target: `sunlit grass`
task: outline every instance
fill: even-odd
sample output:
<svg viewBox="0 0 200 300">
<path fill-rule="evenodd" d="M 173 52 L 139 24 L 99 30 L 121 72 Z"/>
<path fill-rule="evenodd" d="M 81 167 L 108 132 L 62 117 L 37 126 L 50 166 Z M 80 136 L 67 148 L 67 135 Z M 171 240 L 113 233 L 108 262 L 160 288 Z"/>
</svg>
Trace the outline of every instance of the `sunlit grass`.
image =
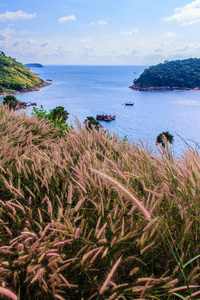
<svg viewBox="0 0 200 300">
<path fill-rule="evenodd" d="M 200 295 L 199 281 L 200 273 L 199 259 L 200 249 L 200 206 L 200 157 L 198 151 L 188 149 L 179 159 L 173 156 L 169 149 L 159 148 L 160 154 L 156 155 L 153 151 L 126 141 L 120 141 L 116 135 L 111 138 L 110 134 L 102 130 L 87 130 L 78 123 L 76 130 L 71 128 L 59 138 L 59 129 L 52 128 L 47 121 L 15 114 L 0 105 L 0 285 L 0 293 L 17 299 L 127 299 L 199 299 Z"/>
</svg>

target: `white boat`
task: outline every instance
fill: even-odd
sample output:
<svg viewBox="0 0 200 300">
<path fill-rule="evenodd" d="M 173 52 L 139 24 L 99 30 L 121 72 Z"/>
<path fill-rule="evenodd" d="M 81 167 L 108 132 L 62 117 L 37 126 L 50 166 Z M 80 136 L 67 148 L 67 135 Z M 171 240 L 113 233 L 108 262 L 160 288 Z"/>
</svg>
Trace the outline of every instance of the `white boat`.
<svg viewBox="0 0 200 300">
<path fill-rule="evenodd" d="M 133 106 L 135 104 L 132 102 L 127 102 L 126 101 L 125 106 Z"/>
</svg>

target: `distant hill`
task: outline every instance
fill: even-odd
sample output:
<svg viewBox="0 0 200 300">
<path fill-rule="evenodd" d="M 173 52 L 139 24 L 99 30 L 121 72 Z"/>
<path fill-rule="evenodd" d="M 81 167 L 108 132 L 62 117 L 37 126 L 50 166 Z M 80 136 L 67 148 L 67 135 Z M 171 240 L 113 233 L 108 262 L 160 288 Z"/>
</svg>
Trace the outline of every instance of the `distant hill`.
<svg viewBox="0 0 200 300">
<path fill-rule="evenodd" d="M 132 88 L 136 90 L 156 90 L 185 89 L 189 89 L 200 88 L 200 59 L 196 58 L 190 58 L 190 59 L 170 61 L 166 61 L 155 66 L 152 66 L 144 70 L 144 71 L 137 80 L 135 78 Z"/>
<path fill-rule="evenodd" d="M 29 89 L 42 84 L 43 82 L 39 77 L 34 74 L 26 67 L 22 64 L 18 62 L 14 59 L 13 58 L 2 55 L 0 57 L 0 93 L 6 92 L 9 91 L 20 91 L 24 89 Z"/>
<path fill-rule="evenodd" d="M 28 68 L 41 68 L 44 66 L 42 64 L 36 63 L 28 63 L 23 66 L 26 66 Z"/>
</svg>

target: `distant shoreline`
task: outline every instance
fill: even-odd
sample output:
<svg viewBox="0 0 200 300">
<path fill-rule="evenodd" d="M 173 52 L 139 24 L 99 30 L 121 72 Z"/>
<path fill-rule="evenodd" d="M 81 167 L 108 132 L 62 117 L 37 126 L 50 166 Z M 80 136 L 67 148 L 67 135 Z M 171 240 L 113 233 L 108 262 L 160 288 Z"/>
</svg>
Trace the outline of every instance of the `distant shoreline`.
<svg viewBox="0 0 200 300">
<path fill-rule="evenodd" d="M 200 87 L 191 88 L 185 87 L 174 87 L 166 86 L 160 87 L 156 86 L 146 87 L 140 87 L 133 84 L 133 85 L 128 88 L 130 88 L 137 91 L 185 91 L 200 90 Z"/>
<path fill-rule="evenodd" d="M 47 86 L 52 85 L 53 84 L 42 80 L 41 79 L 41 83 L 35 86 L 29 88 L 25 88 L 18 91 L 19 90 L 15 90 L 7 91 L 0 93 L 0 97 L 3 97 L 7 95 L 14 95 L 19 94 L 32 92 L 39 91 L 43 88 Z"/>
</svg>

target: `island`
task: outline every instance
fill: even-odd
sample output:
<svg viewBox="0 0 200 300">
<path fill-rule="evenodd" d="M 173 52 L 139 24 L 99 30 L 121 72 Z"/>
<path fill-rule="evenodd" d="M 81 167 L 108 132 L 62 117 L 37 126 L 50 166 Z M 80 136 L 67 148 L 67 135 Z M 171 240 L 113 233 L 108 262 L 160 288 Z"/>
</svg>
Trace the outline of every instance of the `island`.
<svg viewBox="0 0 200 300">
<path fill-rule="evenodd" d="M 28 68 L 40 68 L 45 67 L 41 64 L 37 63 L 28 63 L 23 65 L 26 66 Z"/>
<path fill-rule="evenodd" d="M 36 75 L 29 70 L 26 66 L 19 62 L 17 62 L 15 58 L 7 57 L 4 52 L 0 51 L 0 96 L 4 96 L 8 94 L 12 94 L 11 95 L 15 94 L 35 91 L 39 91 L 42 88 L 46 86 L 51 85 L 51 83 L 46 82 L 41 79 Z"/>
<path fill-rule="evenodd" d="M 169 61 L 166 60 L 165 62 L 145 69 L 138 79 L 134 79 L 132 87 L 131 85 L 130 88 L 138 91 L 153 91 L 176 90 L 195 90 L 193 89 L 200 90 L 200 58 L 189 58 L 189 59 Z"/>
</svg>

